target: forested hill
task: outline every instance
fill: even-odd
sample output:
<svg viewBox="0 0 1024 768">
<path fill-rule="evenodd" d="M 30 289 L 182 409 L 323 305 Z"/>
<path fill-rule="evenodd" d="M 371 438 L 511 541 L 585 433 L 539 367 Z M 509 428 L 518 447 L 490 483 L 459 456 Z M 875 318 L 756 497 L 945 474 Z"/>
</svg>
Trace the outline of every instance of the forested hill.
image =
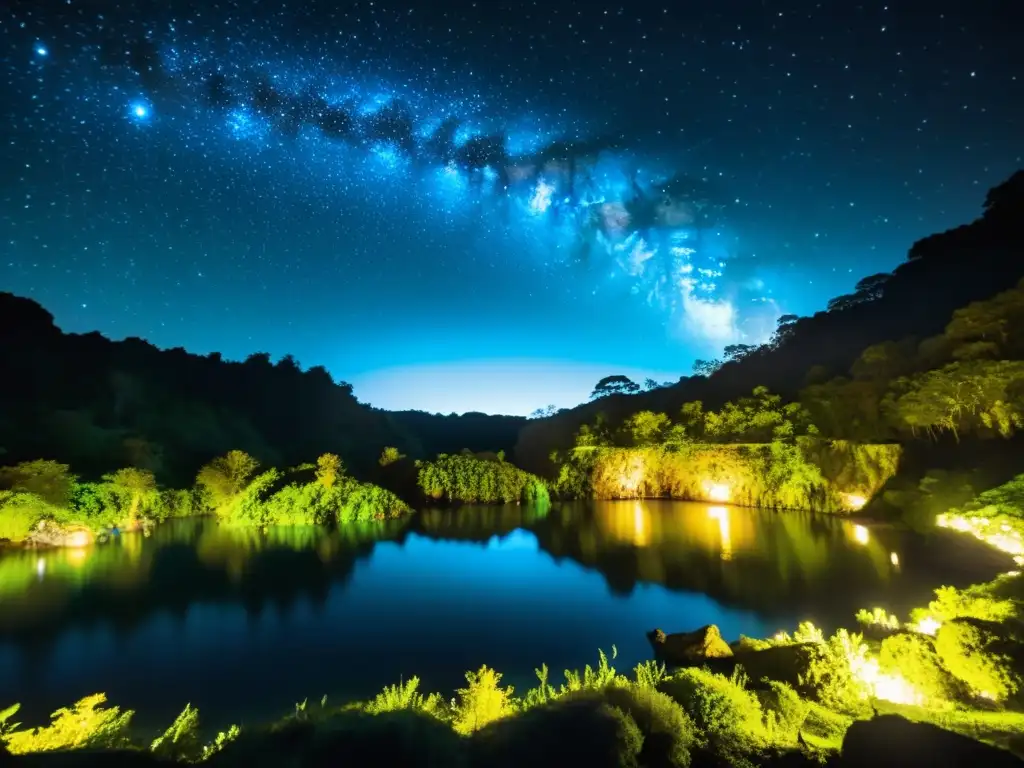
<svg viewBox="0 0 1024 768">
<path fill-rule="evenodd" d="M 477 412 L 443 415 L 412 410 L 387 412 L 393 422 L 410 435 L 414 435 L 424 456 L 433 457 L 439 454 L 452 454 L 467 450 L 474 453 L 503 451 L 510 456 L 514 449 L 520 431 L 527 422 L 527 417 L 499 415 L 490 415 Z"/>
<path fill-rule="evenodd" d="M 385 414 L 358 402 L 349 384 L 334 381 L 326 370 L 317 366 L 303 372 L 290 356 L 272 364 L 268 354 L 254 354 L 243 363 L 226 362 L 217 354 L 198 356 L 179 348 L 163 351 L 138 338 L 112 341 L 97 333 L 65 334 L 55 325 L 52 315 L 33 301 L 0 292 L 0 353 L 4 374 L 0 379 L 0 464 L 45 457 L 68 463 L 84 474 L 107 472 L 125 465 L 153 470 L 161 481 L 172 485 L 191 484 L 200 465 L 234 448 L 246 451 L 267 465 L 286 466 L 313 460 L 325 451 L 339 454 L 356 472 L 370 470 L 385 446 L 393 445 L 404 453 L 417 453 L 418 445 Z"/>
<path fill-rule="evenodd" d="M 512 451 L 525 418 L 474 413 L 443 415 L 416 411 L 388 412 L 359 403 L 350 384 L 335 381 L 322 366 L 303 370 L 290 355 L 274 363 L 266 352 L 253 355 L 243 362 L 224 361 L 218 353 L 202 357 L 178 348 L 163 351 L 137 337 L 115 342 L 97 333 L 65 334 L 56 325 L 51 314 L 34 301 L 0 292 L 0 353 L 4 374 L 0 379 L 0 465 L 43 457 L 69 464 L 86 475 L 98 475 L 126 465 L 152 470 L 167 485 L 190 485 L 199 467 L 214 457 L 235 449 L 246 451 L 268 466 L 290 466 L 309 461 L 326 452 L 338 454 L 357 475 L 371 476 L 384 447 L 391 446 L 414 458 L 432 458 L 440 453 Z"/>
<path fill-rule="evenodd" d="M 592 423 L 600 413 L 614 426 L 629 415 L 643 410 L 676 414 L 684 403 L 700 400 L 712 408 L 749 393 L 753 387 L 761 385 L 787 399 L 795 399 L 804 387 L 847 374 L 851 366 L 866 348 L 885 341 L 919 340 L 941 333 L 956 309 L 1014 287 L 1024 274 L 1024 171 L 1018 171 L 1010 179 L 988 192 L 981 217 L 967 225 L 920 240 L 911 247 L 907 260 L 892 272 L 868 276 L 859 282 L 854 293 L 831 300 L 828 310 L 808 317 L 783 316 L 771 341 L 761 346 L 735 345 L 726 349 L 726 361 L 710 361 L 701 366 L 706 374 L 683 378 L 676 384 L 636 394 L 612 394 L 548 418 L 533 420 L 522 431 L 515 453 L 515 462 L 532 473 L 549 474 L 551 451 L 569 448 L 580 425 Z"/>
</svg>

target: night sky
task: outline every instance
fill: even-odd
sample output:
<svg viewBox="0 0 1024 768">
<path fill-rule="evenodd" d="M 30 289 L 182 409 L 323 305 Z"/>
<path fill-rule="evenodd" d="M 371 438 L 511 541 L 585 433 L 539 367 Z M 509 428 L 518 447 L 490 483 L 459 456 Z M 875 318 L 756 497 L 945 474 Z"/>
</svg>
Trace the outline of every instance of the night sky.
<svg viewBox="0 0 1024 768">
<path fill-rule="evenodd" d="M 544 404 L 574 405 L 607 373 L 673 380 L 729 343 L 762 342 L 781 313 L 811 314 L 866 275 L 895 268 L 915 239 L 974 219 L 987 190 L 1024 164 L 1024 54 L 1013 0 L 902 2 L 600 2 L 593 0 L 374 2 L 7 0 L 1 10 L 0 288 L 37 299 L 67 332 L 92 331 L 241 360 L 256 351 L 295 355 L 303 366 L 324 365 L 365 401 L 385 408 L 526 413 Z"/>
</svg>

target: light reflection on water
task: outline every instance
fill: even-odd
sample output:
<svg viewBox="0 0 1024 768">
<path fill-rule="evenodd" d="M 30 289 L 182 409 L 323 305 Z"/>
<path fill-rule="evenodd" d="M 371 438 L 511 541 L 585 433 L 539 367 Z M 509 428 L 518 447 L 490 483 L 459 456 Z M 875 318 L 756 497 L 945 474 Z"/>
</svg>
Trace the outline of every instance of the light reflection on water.
<svg viewBox="0 0 1024 768">
<path fill-rule="evenodd" d="M 106 691 L 114 704 L 136 709 L 140 725 L 168 723 L 188 701 L 199 707 L 208 726 L 281 714 L 297 700 L 371 695 L 385 685 L 417 673 L 425 687 L 449 693 L 463 682 L 463 672 L 487 662 L 519 688 L 533 684 L 533 669 L 545 661 L 554 671 L 595 662 L 597 647 L 618 646 L 620 670 L 650 657 L 644 632 L 656 626 L 675 632 L 714 622 L 730 640 L 740 635 L 767 635 L 808 618 L 828 628 L 848 621 L 857 607 L 879 605 L 898 612 L 922 601 L 940 583 L 964 584 L 990 577 L 1006 566 L 974 541 L 952 535 L 928 539 L 828 518 L 702 504 L 628 501 L 557 505 L 543 512 L 517 506 L 426 511 L 408 522 L 357 526 L 336 534 L 313 528 L 275 529 L 266 534 L 217 526 L 213 521 L 181 521 L 158 528 L 151 536 L 127 535 L 110 544 L 76 550 L 6 553 L 0 558 L 0 704 L 21 700 L 28 723 L 91 692 Z"/>
</svg>

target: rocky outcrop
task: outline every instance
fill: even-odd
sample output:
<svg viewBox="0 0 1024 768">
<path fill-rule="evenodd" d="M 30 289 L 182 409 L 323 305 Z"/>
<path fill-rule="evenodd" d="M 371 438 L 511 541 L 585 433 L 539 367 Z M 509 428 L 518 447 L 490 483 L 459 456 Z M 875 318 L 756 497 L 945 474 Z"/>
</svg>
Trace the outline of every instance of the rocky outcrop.
<svg viewBox="0 0 1024 768">
<path fill-rule="evenodd" d="M 699 664 L 711 659 L 731 658 L 734 653 L 722 637 L 717 625 L 707 625 L 692 632 L 667 634 L 658 628 L 646 634 L 657 660 L 669 666 L 689 666 Z"/>
<path fill-rule="evenodd" d="M 907 766 L 960 766 L 975 768 L 1024 768 L 1024 762 L 1009 752 L 926 723 L 916 723 L 896 715 L 882 715 L 869 720 L 854 722 L 845 735 L 840 759 L 835 762 L 836 768 L 903 768 Z"/>
<path fill-rule="evenodd" d="M 41 521 L 27 538 L 25 543 L 31 546 L 44 547 L 79 547 L 84 546 L 94 541 L 95 537 L 91 531 L 83 526 L 62 526 L 50 521 Z"/>
<path fill-rule="evenodd" d="M 764 647 L 763 643 L 737 641 L 731 645 L 725 643 L 716 625 L 708 625 L 692 632 L 667 634 L 657 628 L 646 635 L 652 646 L 656 660 L 670 667 L 707 666 L 711 671 L 728 675 L 741 666 L 755 688 L 763 678 L 786 683 L 800 689 L 800 680 L 807 672 L 816 646 L 812 643 L 803 643 Z"/>
</svg>

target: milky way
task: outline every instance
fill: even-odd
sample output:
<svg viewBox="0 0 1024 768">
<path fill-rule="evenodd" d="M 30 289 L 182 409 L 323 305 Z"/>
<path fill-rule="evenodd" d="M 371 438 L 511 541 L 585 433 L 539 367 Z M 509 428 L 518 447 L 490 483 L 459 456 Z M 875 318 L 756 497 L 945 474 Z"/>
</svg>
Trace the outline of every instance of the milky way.
<svg viewBox="0 0 1024 768">
<path fill-rule="evenodd" d="M 239 163 L 269 144 L 284 150 L 287 163 L 302 164 L 304 178 L 354 191 L 401 217 L 404 208 L 428 208 L 420 214 L 442 217 L 471 210 L 484 216 L 486 236 L 519 239 L 524 257 L 535 259 L 551 269 L 583 268 L 632 285 L 632 295 L 713 342 L 763 341 L 780 309 L 774 302 L 758 293 L 743 296 L 747 308 L 741 319 L 733 302 L 745 286 L 728 280 L 727 263 L 730 254 L 721 237 L 729 216 L 725 189 L 673 167 L 646 151 L 643 137 L 627 129 L 597 135 L 579 117 L 560 127 L 544 116 L 514 109 L 520 105 L 509 99 L 450 98 L 408 82 L 401 87 L 344 76 L 345 61 L 290 61 L 276 67 L 246 52 L 215 56 L 182 34 L 172 43 L 155 36 L 84 44 L 75 59 L 91 68 L 87 88 L 98 105 L 122 98 L 125 119 L 141 129 L 163 126 L 194 150 L 223 152 L 225 140 L 245 144 Z M 51 51 L 44 40 L 33 48 L 39 70 L 53 65 Z"/>
<path fill-rule="evenodd" d="M 914 240 L 977 216 L 986 189 L 1017 170 L 1024 127 L 1024 62 L 997 0 L 911 4 L 811 4 L 798 0 L 601 4 L 580 0 L 453 0 L 397 5 L 379 0 L 166 0 L 8 0 L 0 10 L 0 105 L 3 109 L 0 186 L 0 283 L 51 308 L 62 327 L 241 357 L 253 352 L 290 353 L 354 381 L 390 369 L 396 403 L 413 366 L 517 358 L 533 380 L 556 358 L 582 367 L 571 394 L 531 395 L 533 407 L 583 397 L 600 369 L 674 378 L 729 343 L 762 341 L 780 313 L 817 311 L 864 276 L 896 267 Z M 455 382 L 429 397 L 459 409 L 487 394 Z M 500 394 L 477 407 L 504 408 L 519 384 Z M 552 373 L 552 388 L 569 377 Z"/>
</svg>

